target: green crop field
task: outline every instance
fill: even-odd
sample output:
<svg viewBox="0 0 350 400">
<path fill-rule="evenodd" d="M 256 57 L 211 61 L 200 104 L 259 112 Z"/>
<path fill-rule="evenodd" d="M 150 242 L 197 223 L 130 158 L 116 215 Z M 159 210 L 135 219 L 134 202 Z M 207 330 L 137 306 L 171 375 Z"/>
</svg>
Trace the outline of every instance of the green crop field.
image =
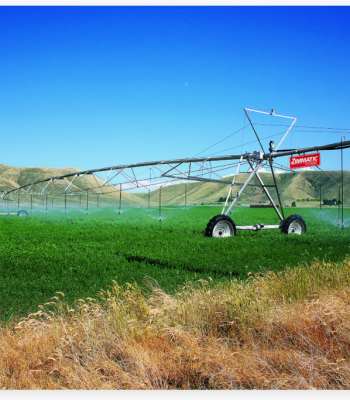
<svg viewBox="0 0 350 400">
<path fill-rule="evenodd" d="M 158 209 L 152 209 L 149 214 L 143 208 L 125 209 L 120 216 L 114 209 L 91 210 L 89 215 L 78 209 L 69 209 L 66 215 L 61 209 L 51 210 L 46 214 L 37 210 L 27 217 L 5 216 L 0 217 L 0 320 L 5 322 L 14 317 L 18 317 L 37 311 L 37 306 L 46 302 L 58 291 L 63 292 L 69 302 L 82 298 L 96 296 L 100 289 L 106 289 L 113 279 L 120 284 L 137 281 L 141 286 L 145 275 L 155 279 L 164 290 L 170 293 L 175 292 L 178 286 L 210 277 L 215 282 L 235 278 L 245 280 L 250 272 L 255 273 L 268 270 L 279 270 L 318 258 L 333 261 L 342 260 L 350 251 L 350 241 L 349 228 L 341 230 L 337 224 L 337 209 L 326 209 L 321 217 L 316 209 L 293 208 L 284 210 L 287 215 L 300 214 L 306 221 L 307 233 L 301 236 L 281 234 L 279 230 L 259 231 L 239 231 L 237 236 L 223 239 L 207 238 L 203 233 L 208 220 L 222 211 L 219 207 L 196 206 L 186 211 L 182 208 L 170 207 L 162 209 L 162 221 L 158 222 Z M 236 224 L 279 224 L 273 209 L 252 209 L 236 206 L 231 216 Z M 344 212 L 346 227 L 350 221 L 350 211 L 345 208 Z"/>
</svg>

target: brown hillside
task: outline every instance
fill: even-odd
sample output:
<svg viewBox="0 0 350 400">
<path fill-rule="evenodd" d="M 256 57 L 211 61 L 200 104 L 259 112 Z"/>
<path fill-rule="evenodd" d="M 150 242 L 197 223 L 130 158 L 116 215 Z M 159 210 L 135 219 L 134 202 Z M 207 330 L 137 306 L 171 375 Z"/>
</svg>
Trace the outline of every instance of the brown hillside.
<svg viewBox="0 0 350 400">
<path fill-rule="evenodd" d="M 45 167 L 14 167 L 0 163 L 0 190 L 8 190 L 34 182 L 58 176 L 79 172 L 83 170 L 72 167 L 59 168 Z M 119 200 L 119 192 L 112 186 L 106 186 L 101 189 L 105 193 L 103 201 L 117 204 Z M 138 206 L 146 205 L 145 201 L 137 197 L 130 193 L 123 191 L 122 194 L 122 199 L 123 205 Z M 94 178 L 89 177 L 92 183 Z M 97 178 L 97 182 L 103 182 Z M 78 197 L 77 195 L 76 201 L 78 201 Z M 75 184 L 71 187 L 74 188 Z M 57 184 L 58 188 L 59 184 Z"/>
</svg>

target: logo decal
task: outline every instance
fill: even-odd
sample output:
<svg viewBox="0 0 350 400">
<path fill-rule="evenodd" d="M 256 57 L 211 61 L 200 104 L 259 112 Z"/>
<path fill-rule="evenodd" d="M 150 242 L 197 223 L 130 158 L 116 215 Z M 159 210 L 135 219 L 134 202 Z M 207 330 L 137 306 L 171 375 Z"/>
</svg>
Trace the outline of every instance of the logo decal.
<svg viewBox="0 0 350 400">
<path fill-rule="evenodd" d="M 310 154 L 308 155 L 291 157 L 290 160 L 290 169 L 302 168 L 306 167 L 319 166 L 321 163 L 320 157 L 320 153 L 313 153 L 315 154 Z"/>
</svg>

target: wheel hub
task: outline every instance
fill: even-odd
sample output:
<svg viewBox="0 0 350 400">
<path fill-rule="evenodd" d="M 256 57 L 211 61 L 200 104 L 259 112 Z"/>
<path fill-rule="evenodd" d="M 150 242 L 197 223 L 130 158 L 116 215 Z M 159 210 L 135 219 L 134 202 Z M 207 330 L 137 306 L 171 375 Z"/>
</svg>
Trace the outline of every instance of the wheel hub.
<svg viewBox="0 0 350 400">
<path fill-rule="evenodd" d="M 219 221 L 215 226 L 213 232 L 213 236 L 216 237 L 229 237 L 234 235 L 234 233 L 232 225 L 227 221 Z"/>
<path fill-rule="evenodd" d="M 298 221 L 294 221 L 290 224 L 289 229 L 289 233 L 291 233 L 301 235 L 303 230 L 302 227 L 301 223 L 298 222 Z"/>
</svg>

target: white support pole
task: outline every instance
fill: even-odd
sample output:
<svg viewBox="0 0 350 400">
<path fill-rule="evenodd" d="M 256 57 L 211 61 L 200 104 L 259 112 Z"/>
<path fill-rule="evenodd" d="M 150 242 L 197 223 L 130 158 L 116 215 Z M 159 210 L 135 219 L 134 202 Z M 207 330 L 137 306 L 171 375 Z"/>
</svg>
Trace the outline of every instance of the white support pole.
<svg viewBox="0 0 350 400">
<path fill-rule="evenodd" d="M 226 207 L 229 199 L 232 192 L 232 189 L 234 185 L 237 174 L 238 175 L 241 164 L 243 157 L 242 155 L 239 162 L 239 163 L 237 167 L 236 173 L 233 178 L 232 184 L 231 184 L 229 192 L 226 199 L 225 204 L 222 211 L 222 214 L 226 213 L 225 212 Z"/>
<path fill-rule="evenodd" d="M 273 225 L 255 224 L 257 225 L 249 226 L 236 226 L 236 230 L 252 230 L 256 231 L 259 230 L 276 229 L 280 229 L 280 226 L 278 225 Z"/>
<path fill-rule="evenodd" d="M 241 189 L 236 197 L 228 209 L 225 213 L 227 216 L 232 209 L 250 182 L 256 174 L 258 170 L 261 166 L 262 164 L 262 160 L 261 160 L 259 161 L 258 161 L 256 166 Z"/>
<path fill-rule="evenodd" d="M 298 118 L 294 118 L 294 120 L 284 136 L 283 137 L 282 139 L 275 150 L 276 153 L 277 151 L 278 150 L 282 143 L 285 139 L 288 134 L 292 128 L 297 119 Z M 291 117 L 286 117 L 289 118 Z"/>
</svg>

